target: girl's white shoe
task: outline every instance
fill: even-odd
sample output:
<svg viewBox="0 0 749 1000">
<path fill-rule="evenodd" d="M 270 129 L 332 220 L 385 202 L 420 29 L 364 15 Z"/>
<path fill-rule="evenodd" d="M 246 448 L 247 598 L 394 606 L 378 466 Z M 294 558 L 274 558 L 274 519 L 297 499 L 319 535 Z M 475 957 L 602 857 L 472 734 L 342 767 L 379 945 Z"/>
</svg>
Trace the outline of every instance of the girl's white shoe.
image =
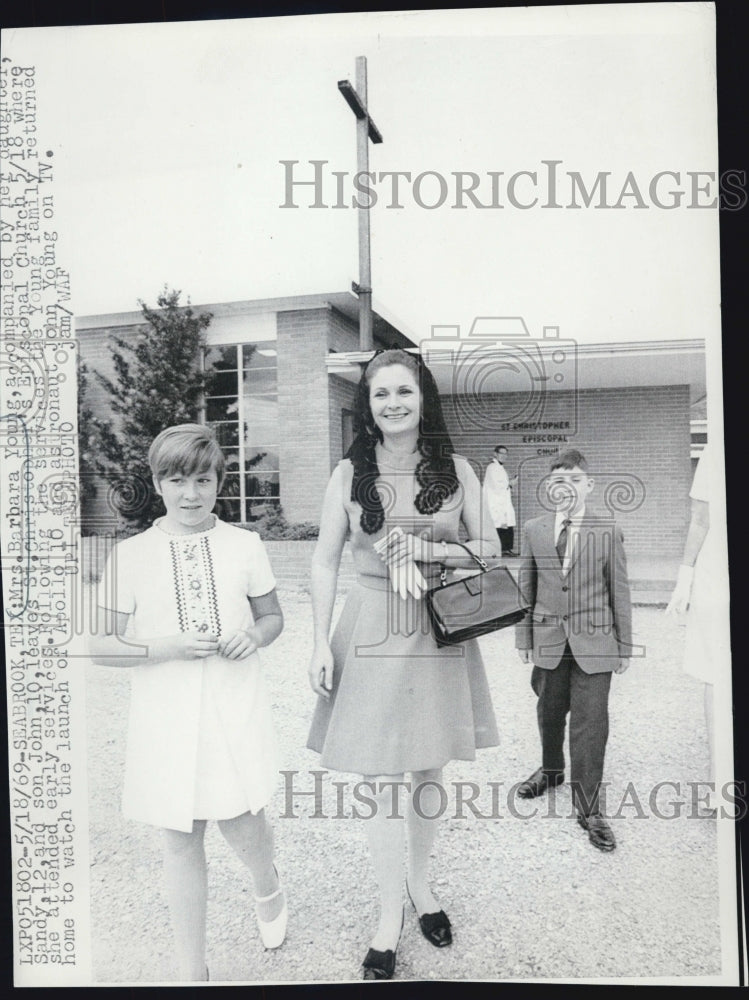
<svg viewBox="0 0 749 1000">
<path fill-rule="evenodd" d="M 279 947 L 283 944 L 286 935 L 288 919 L 288 911 L 285 896 L 282 908 L 276 917 L 269 921 L 262 920 L 259 915 L 257 904 L 269 902 L 273 899 L 284 893 L 276 869 L 276 875 L 279 880 L 278 888 L 272 893 L 263 897 L 255 897 L 256 909 L 256 917 L 263 945 L 267 949 L 274 949 Z"/>
</svg>

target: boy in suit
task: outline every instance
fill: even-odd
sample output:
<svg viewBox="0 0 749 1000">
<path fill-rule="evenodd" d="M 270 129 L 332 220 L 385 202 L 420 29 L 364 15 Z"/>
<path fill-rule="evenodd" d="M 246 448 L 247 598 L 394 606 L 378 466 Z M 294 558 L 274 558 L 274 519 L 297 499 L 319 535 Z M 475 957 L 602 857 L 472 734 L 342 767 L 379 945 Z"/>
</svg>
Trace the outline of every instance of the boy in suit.
<svg viewBox="0 0 749 1000">
<path fill-rule="evenodd" d="M 592 513 L 585 503 L 594 486 L 585 457 L 578 450 L 569 450 L 553 459 L 546 492 L 555 511 L 532 519 L 524 525 L 519 585 L 531 602 L 531 613 L 516 628 L 516 645 L 524 662 L 534 662 L 531 684 L 538 698 L 537 712 L 542 748 L 542 766 L 517 788 L 520 797 L 532 798 L 563 782 L 565 765 L 563 747 L 567 712 L 570 716 L 570 781 L 578 822 L 587 831 L 591 844 L 603 851 L 615 850 L 615 835 L 600 813 L 599 794 L 608 729 L 608 698 L 612 672 L 625 673 L 631 653 L 631 605 L 622 533 L 611 518 Z"/>
</svg>

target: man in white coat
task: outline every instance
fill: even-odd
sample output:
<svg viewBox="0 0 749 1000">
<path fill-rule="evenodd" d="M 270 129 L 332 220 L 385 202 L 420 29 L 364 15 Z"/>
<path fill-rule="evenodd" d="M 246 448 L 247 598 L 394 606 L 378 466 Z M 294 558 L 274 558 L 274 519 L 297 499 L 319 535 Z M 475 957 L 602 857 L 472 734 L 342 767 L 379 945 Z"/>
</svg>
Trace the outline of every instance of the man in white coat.
<svg viewBox="0 0 749 1000">
<path fill-rule="evenodd" d="M 514 528 L 516 524 L 516 516 L 512 501 L 512 487 L 517 481 L 517 476 L 510 478 L 504 466 L 507 456 L 507 448 L 503 445 L 497 445 L 494 450 L 494 458 L 487 468 L 483 485 L 492 519 L 500 540 L 503 555 L 514 556 Z"/>
</svg>

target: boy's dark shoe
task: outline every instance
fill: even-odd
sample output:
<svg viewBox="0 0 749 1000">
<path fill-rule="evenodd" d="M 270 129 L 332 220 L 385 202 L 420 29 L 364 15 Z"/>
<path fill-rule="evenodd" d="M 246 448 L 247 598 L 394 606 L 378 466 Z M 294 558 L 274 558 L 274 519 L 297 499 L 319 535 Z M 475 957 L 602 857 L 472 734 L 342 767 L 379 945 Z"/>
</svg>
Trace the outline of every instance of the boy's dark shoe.
<svg viewBox="0 0 749 1000">
<path fill-rule="evenodd" d="M 598 849 L 605 852 L 612 852 L 616 847 L 616 841 L 612 830 L 603 817 L 599 814 L 593 814 L 586 816 L 582 814 L 578 814 L 577 821 L 583 828 L 587 830 L 590 842 Z"/>
<path fill-rule="evenodd" d="M 548 772 L 543 770 L 543 768 L 539 768 L 527 779 L 519 785 L 517 794 L 521 798 L 528 799 L 537 797 L 543 794 L 551 787 L 556 787 L 564 782 L 564 772 Z"/>
</svg>

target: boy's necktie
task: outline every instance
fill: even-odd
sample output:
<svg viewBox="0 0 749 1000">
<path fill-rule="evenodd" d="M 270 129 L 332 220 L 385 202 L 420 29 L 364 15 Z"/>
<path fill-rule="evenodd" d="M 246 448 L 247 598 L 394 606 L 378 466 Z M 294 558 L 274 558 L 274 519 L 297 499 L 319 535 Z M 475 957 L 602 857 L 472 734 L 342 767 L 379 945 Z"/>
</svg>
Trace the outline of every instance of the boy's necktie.
<svg viewBox="0 0 749 1000">
<path fill-rule="evenodd" d="M 563 522 L 556 545 L 556 549 L 561 563 L 563 565 L 567 547 L 568 529 L 571 522 L 569 519 L 565 519 Z"/>
</svg>

